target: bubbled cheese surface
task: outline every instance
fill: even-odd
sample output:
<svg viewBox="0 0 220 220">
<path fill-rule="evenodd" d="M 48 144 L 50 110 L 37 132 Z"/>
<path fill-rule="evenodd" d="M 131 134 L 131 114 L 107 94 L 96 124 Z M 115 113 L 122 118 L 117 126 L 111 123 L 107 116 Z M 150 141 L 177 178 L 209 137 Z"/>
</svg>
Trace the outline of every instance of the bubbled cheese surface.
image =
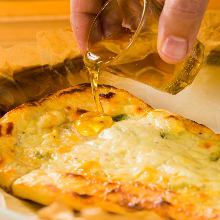
<svg viewBox="0 0 220 220">
<path fill-rule="evenodd" d="M 174 119 L 169 121 L 161 118 L 166 118 L 166 113 L 158 111 L 151 111 L 147 117 L 136 119 L 130 119 L 117 123 L 110 128 L 103 131 L 97 139 L 77 145 L 73 148 L 72 152 L 65 154 L 54 162 L 59 166 L 69 169 L 83 167 L 83 164 L 93 161 L 97 163 L 101 171 L 101 175 L 112 180 L 123 181 L 137 180 L 146 183 L 146 182 L 160 185 L 164 187 L 172 189 L 191 188 L 193 187 L 199 190 L 208 190 L 220 191 L 220 161 L 212 156 L 220 150 L 220 141 L 212 142 L 212 147 L 208 148 L 204 147 L 204 138 L 190 132 L 184 128 L 182 122 Z"/>
</svg>

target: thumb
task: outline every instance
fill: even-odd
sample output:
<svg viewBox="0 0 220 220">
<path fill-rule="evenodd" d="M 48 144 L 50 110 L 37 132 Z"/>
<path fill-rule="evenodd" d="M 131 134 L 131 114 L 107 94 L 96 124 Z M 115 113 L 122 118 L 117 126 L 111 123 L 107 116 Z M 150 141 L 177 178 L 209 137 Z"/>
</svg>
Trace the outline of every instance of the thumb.
<svg viewBox="0 0 220 220">
<path fill-rule="evenodd" d="M 177 63 L 183 60 L 191 50 L 196 39 L 201 23 L 203 16 L 208 4 L 208 0 L 166 0 L 164 6 L 160 19 L 159 25 L 158 44 L 158 51 L 160 55 L 163 60 L 169 63 Z"/>
</svg>

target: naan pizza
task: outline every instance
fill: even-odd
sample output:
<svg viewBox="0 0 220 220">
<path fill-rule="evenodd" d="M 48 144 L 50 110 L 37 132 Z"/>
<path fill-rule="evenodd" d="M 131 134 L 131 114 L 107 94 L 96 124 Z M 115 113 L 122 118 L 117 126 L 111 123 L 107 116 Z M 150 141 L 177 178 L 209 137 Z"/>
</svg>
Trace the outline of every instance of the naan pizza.
<svg viewBox="0 0 220 220">
<path fill-rule="evenodd" d="M 99 86 L 100 99 L 104 109 L 104 115 L 97 114 L 94 102 L 89 84 L 84 84 L 67 89 L 40 101 L 22 105 L 3 116 L 0 121 L 0 185 L 17 197 L 33 201 L 43 205 L 49 205 L 55 202 L 64 204 L 74 210 L 79 210 L 87 208 L 98 207 L 108 212 L 122 215 L 139 216 L 151 211 L 159 215 L 162 219 L 189 220 L 195 220 L 220 219 L 220 136 L 203 126 L 163 110 L 155 110 L 140 100 L 124 91 L 108 86 Z"/>
</svg>

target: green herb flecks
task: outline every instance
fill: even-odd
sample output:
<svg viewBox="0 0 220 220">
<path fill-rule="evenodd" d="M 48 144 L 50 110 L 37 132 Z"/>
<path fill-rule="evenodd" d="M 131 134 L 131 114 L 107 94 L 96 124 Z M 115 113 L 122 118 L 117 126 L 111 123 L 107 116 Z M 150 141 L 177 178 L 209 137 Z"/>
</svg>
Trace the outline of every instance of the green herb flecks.
<svg viewBox="0 0 220 220">
<path fill-rule="evenodd" d="M 173 191 L 178 192 L 189 191 L 187 190 L 199 191 L 202 189 L 198 187 L 189 183 L 185 182 L 184 182 L 176 185 L 172 185 L 168 186 L 168 188 L 166 189 Z"/>
<path fill-rule="evenodd" d="M 42 153 L 38 151 L 35 153 L 35 157 L 38 159 L 43 160 L 47 160 L 51 159 L 51 155 L 52 156 L 50 152 Z"/>
<path fill-rule="evenodd" d="M 127 120 L 129 118 L 127 114 L 121 114 L 119 115 L 113 116 L 112 118 L 114 122 L 119 122 L 120 121 Z"/>
<path fill-rule="evenodd" d="M 217 162 L 220 158 L 220 149 L 219 151 L 213 152 L 211 153 L 209 157 L 210 161 L 215 162 Z"/>
<path fill-rule="evenodd" d="M 163 139 L 167 139 L 168 137 L 168 133 L 164 131 L 160 131 L 160 137 Z"/>
</svg>

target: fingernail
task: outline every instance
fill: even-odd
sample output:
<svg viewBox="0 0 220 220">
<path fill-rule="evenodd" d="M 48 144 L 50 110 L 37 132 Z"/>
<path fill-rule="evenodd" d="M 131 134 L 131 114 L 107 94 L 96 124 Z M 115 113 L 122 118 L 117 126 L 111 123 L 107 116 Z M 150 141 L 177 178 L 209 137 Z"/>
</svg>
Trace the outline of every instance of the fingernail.
<svg viewBox="0 0 220 220">
<path fill-rule="evenodd" d="M 185 58 L 187 54 L 188 50 L 188 41 L 186 39 L 179 37 L 173 36 L 169 36 L 165 41 L 162 47 L 162 53 L 169 58 L 175 60 L 181 60 Z"/>
</svg>

